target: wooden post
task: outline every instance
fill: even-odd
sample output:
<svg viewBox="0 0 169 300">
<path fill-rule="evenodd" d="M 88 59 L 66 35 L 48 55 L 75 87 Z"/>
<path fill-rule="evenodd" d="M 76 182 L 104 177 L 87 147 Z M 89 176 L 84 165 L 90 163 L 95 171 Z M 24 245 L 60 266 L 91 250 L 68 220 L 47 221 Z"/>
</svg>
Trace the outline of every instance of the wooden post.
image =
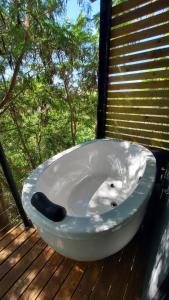
<svg viewBox="0 0 169 300">
<path fill-rule="evenodd" d="M 99 60 L 98 81 L 98 98 L 97 119 L 97 132 L 96 137 L 99 138 L 104 138 L 105 136 L 105 114 L 107 95 L 108 73 L 108 69 L 109 51 L 110 47 L 109 46 L 110 41 L 109 41 L 111 25 L 111 16 L 112 4 L 112 0 L 101 0 L 100 3 L 100 29 L 99 50 Z"/>
<path fill-rule="evenodd" d="M 32 226 L 31 222 L 28 218 L 23 208 L 20 196 L 15 183 L 14 178 L 13 179 L 12 173 L 9 167 L 5 154 L 2 146 L 0 142 L 0 162 L 2 166 L 3 171 L 9 186 L 11 192 L 15 201 L 16 205 L 16 206 L 23 221 L 25 228 L 28 228 Z"/>
</svg>

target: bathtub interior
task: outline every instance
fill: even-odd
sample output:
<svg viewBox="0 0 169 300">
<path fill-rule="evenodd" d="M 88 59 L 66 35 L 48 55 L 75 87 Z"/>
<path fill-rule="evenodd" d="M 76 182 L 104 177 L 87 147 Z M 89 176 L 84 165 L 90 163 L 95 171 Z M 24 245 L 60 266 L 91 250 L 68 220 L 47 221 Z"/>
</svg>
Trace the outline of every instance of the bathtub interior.
<svg viewBox="0 0 169 300">
<path fill-rule="evenodd" d="M 80 146 L 79 148 L 75 149 L 55 160 L 40 176 L 36 184 L 35 191 L 43 192 L 51 201 L 65 207 L 68 215 L 71 216 L 82 217 L 91 216 L 97 214 L 101 214 L 110 210 L 114 209 L 129 197 L 136 188 L 140 180 L 143 176 L 146 165 L 146 160 L 147 156 L 150 152 L 141 146 L 127 142 L 120 142 L 100 140 L 95 142 Z"/>
</svg>

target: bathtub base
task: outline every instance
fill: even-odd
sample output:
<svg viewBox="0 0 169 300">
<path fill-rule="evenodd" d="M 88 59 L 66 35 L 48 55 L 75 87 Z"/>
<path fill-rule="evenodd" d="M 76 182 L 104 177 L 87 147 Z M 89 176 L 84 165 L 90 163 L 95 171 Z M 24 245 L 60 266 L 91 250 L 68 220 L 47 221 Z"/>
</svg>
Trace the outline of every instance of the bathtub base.
<svg viewBox="0 0 169 300">
<path fill-rule="evenodd" d="M 54 249 L 59 253 L 64 256 L 78 261 L 94 261 L 102 259 L 116 253 L 128 244 L 132 239 L 138 230 L 140 226 L 144 216 L 145 212 L 145 207 L 136 214 L 126 223 L 122 225 L 114 230 L 113 229 L 103 232 L 96 233 L 90 234 L 82 239 L 77 238 L 73 237 L 67 238 L 60 237 L 52 233 L 45 230 L 37 227 L 39 233 L 46 243 Z"/>
</svg>

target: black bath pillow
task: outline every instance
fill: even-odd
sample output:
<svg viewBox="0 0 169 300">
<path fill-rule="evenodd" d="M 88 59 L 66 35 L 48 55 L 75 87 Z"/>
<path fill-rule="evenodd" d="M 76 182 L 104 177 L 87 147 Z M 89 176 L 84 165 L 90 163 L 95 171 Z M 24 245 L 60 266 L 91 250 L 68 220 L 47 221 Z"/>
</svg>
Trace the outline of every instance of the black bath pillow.
<svg viewBox="0 0 169 300">
<path fill-rule="evenodd" d="M 59 221 L 63 220 L 66 215 L 66 209 L 63 207 L 59 205 L 55 204 L 48 199 L 42 192 L 37 192 L 32 196 L 31 200 L 31 204 L 42 214 L 49 219 L 55 222 L 59 222 Z"/>
</svg>

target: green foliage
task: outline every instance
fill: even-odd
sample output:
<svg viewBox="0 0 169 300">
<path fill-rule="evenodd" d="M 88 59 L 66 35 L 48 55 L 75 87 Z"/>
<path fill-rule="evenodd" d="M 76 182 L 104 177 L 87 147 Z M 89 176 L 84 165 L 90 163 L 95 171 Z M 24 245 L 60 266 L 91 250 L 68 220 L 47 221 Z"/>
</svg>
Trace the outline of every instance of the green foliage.
<svg viewBox="0 0 169 300">
<path fill-rule="evenodd" d="M 18 58 L 24 47 L 24 54 L 15 85 L 13 88 L 10 103 L 1 117 L 0 124 L 0 130 L 1 140 L 4 147 L 19 188 L 21 189 L 23 182 L 32 169 L 51 156 L 77 143 L 93 139 L 95 137 L 96 117 L 97 91 L 98 34 L 96 26 L 96 20 L 91 20 L 88 16 L 81 13 L 74 24 L 64 19 L 65 2 L 60 0 L 40 1 L 22 0 L 18 1 L 1 1 L 0 24 L 2 29 L 0 33 L 1 44 L 0 49 L 0 96 L 2 100 L 7 94 Z M 3 183 L 2 173 L 0 170 L 0 179 Z M 25 37 L 26 33 L 28 38 L 25 44 Z"/>
</svg>

